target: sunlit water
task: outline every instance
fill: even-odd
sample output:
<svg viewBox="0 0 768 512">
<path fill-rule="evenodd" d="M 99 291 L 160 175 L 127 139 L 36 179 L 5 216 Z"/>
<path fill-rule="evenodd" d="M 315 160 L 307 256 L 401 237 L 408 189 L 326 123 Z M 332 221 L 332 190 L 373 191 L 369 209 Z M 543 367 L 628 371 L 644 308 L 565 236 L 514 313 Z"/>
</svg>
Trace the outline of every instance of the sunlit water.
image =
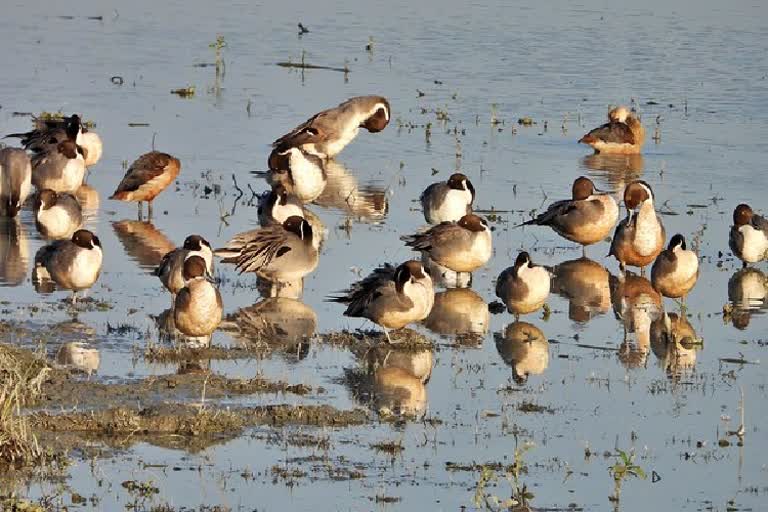
<svg viewBox="0 0 768 512">
<path fill-rule="evenodd" d="M 338 157 L 340 191 L 365 189 L 375 200 L 349 211 L 332 197 L 310 208 L 328 228 L 319 267 L 305 282 L 302 299 L 319 332 L 373 326 L 341 315 L 343 307 L 323 300 L 384 261 L 398 262 L 413 257 L 398 238 L 424 226 L 416 198 L 428 184 L 461 169 L 477 187 L 477 209 L 499 211 L 494 234 L 495 258 L 473 276 L 471 304 L 494 301 L 494 279 L 525 248 L 539 264 L 554 265 L 579 258 L 582 250 L 543 228 L 513 229 L 534 210 L 568 195 L 574 178 L 585 173 L 616 192 L 638 176 L 653 185 L 668 234 L 683 233 L 701 254 L 701 277 L 687 302 L 690 323 L 704 347 L 672 353 L 632 332 L 629 345 L 604 289 L 587 308 L 553 293 L 548 319 L 537 313 L 522 318 L 542 341 L 519 353 L 503 342 L 520 327 L 508 313 L 494 315 L 478 343 L 453 344 L 453 338 L 422 330 L 437 344 L 431 376 L 416 407 L 442 423 L 373 424 L 358 428 L 303 430 L 329 439 L 328 450 L 292 447 L 264 428 L 193 455 L 141 444 L 113 459 L 74 462 L 66 485 L 83 496 L 98 495 L 98 508 L 119 508 L 133 499 L 118 483 L 126 479 L 153 480 L 162 492 L 154 501 L 180 506 L 220 504 L 248 509 L 471 508 L 480 471 L 451 471 L 446 464 L 512 463 L 516 449 L 533 442 L 523 456 L 529 471 L 520 478 L 534 494 L 532 506 L 609 510 L 613 483 L 604 452 L 633 449 L 649 478 L 624 482 L 621 510 L 760 510 L 766 494 L 765 365 L 731 365 L 720 358 L 765 359 L 764 298 L 742 283 L 765 283 L 765 263 L 747 276 L 726 247 L 732 209 L 739 201 L 765 207 L 764 155 L 768 149 L 768 13 L 763 3 L 653 2 L 624 9 L 599 1 L 522 6 L 434 2 L 361 2 L 215 5 L 209 2 L 64 3 L 51 7 L 13 1 L 4 8 L 0 125 L 4 133 L 28 129 L 29 119 L 13 112 L 75 111 L 94 121 L 106 145 L 103 160 L 90 171 L 87 226 L 99 235 L 106 253 L 103 274 L 89 294 L 110 308 L 80 314 L 72 338 L 100 351 L 96 377 L 108 382 L 176 371 L 174 366 L 149 364 L 140 356 L 147 344 L 159 342 L 154 319 L 171 305 L 151 269 L 161 254 L 195 231 L 216 246 L 257 223 L 252 193 L 267 188 L 253 172 L 265 169 L 269 142 L 315 112 L 358 94 L 383 94 L 391 100 L 394 120 L 382 134 L 362 134 Z M 211 370 L 234 377 L 261 376 L 324 387 L 328 393 L 307 398 L 259 395 L 229 400 L 232 404 L 328 403 L 344 409 L 359 405 L 343 376 L 361 364 L 352 352 L 313 341 L 306 352 L 281 351 L 267 360 L 208 361 Z M 38 295 L 29 279 L 35 251 L 43 244 L 28 208 L 18 224 L 2 224 L 0 289 L 5 319 L 54 326 L 70 317 L 53 306 L 66 294 Z M 136 206 L 108 200 L 129 162 L 152 147 L 181 158 L 179 182 L 156 199 L 152 225 L 136 224 Z M 598 158 L 574 141 L 603 120 L 608 105 L 634 101 L 649 134 L 642 158 Z M 217 270 L 227 315 L 260 302 L 254 278 L 220 264 Z M 720 448 L 717 441 L 738 427 L 740 387 L 746 396 L 746 446 Z M 333 466 L 363 472 L 362 479 L 334 479 L 323 464 L 291 461 L 314 453 L 327 457 Z M 322 70 L 296 72 L 273 64 L 302 58 L 312 64 L 351 68 L 349 74 Z M 616 277 L 618 269 L 604 242 L 588 249 L 588 255 Z M 405 450 L 392 461 L 367 447 L 382 440 L 401 440 Z M 210 48 L 218 33 L 225 37 L 224 73 L 216 77 Z M 273 465 L 306 471 L 289 487 L 270 472 Z M 487 492 L 506 499 L 511 489 L 502 474 Z M 523 400 L 553 409 L 554 414 L 517 411 Z M 722 307 L 731 301 L 746 309 L 724 320 Z M 239 341 L 217 331 L 212 343 L 226 347 Z M 194 85 L 193 98 L 178 98 L 170 90 Z M 32 497 L 51 492 L 49 484 L 29 488 Z M 376 504 L 376 495 L 400 498 L 392 505 Z M 297 37 L 296 22 L 307 24 L 311 33 Z M 527 115 L 537 123 L 529 128 L 516 122 Z M 474 325 L 484 332 L 481 303 Z M 183 469 L 145 468 L 140 462 Z"/>
</svg>

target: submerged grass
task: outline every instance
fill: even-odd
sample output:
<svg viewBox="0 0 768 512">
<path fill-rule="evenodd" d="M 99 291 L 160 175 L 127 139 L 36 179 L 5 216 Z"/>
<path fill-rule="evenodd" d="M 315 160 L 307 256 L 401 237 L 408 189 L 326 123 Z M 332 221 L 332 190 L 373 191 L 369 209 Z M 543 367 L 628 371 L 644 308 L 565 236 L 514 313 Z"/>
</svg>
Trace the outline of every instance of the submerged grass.
<svg viewBox="0 0 768 512">
<path fill-rule="evenodd" d="M 20 353 L 4 345 L 0 345 L 0 464 L 11 464 L 20 465 L 29 464 L 41 458 L 42 452 L 36 437 L 30 427 L 28 417 L 22 414 L 22 408 L 37 398 L 41 392 L 41 388 L 49 369 L 41 360 L 28 357 L 22 357 Z"/>
</svg>

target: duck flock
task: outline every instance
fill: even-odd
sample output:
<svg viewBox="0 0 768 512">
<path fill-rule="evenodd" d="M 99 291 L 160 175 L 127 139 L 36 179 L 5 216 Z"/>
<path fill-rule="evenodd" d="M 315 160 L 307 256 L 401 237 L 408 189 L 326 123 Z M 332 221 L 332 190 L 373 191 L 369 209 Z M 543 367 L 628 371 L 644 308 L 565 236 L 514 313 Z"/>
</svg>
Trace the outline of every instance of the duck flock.
<svg viewBox="0 0 768 512">
<path fill-rule="evenodd" d="M 323 227 L 303 206 L 321 199 L 336 157 L 357 135 L 361 127 L 374 134 L 387 128 L 392 115 L 389 102 L 381 96 L 360 96 L 318 113 L 273 143 L 266 179 L 271 189 L 260 198 L 258 214 L 260 227 L 235 236 L 221 248 L 214 249 L 201 234 L 188 235 L 183 246 L 165 254 L 154 273 L 172 296 L 174 326 L 187 337 L 208 337 L 222 324 L 222 297 L 212 276 L 215 257 L 243 272 L 254 273 L 275 288 L 303 289 L 303 279 L 318 267 Z M 102 158 L 102 141 L 96 133 L 88 129 L 77 114 L 57 120 L 37 120 L 33 131 L 8 135 L 20 139 L 22 147 L 0 149 L 0 215 L 16 217 L 31 195 L 37 227 L 44 237 L 54 240 L 36 253 L 32 279 L 49 279 L 62 289 L 72 290 L 72 303 L 98 280 L 103 264 L 102 248 L 97 235 L 83 228 L 82 208 L 74 194 L 82 186 L 87 168 Z M 475 190 L 467 176 L 456 172 L 446 181 L 429 185 L 420 196 L 424 217 L 430 227 L 400 239 L 422 257 L 397 264 L 386 263 L 328 300 L 346 305 L 345 316 L 369 319 L 382 328 L 389 343 L 397 342 L 389 332 L 427 319 L 435 303 L 435 286 L 464 287 L 470 283 L 471 273 L 483 267 L 493 255 L 493 234 L 485 218 L 473 213 Z M 653 188 L 641 179 L 628 183 L 622 195 L 627 214 L 619 221 L 620 207 L 611 195 L 596 188 L 590 179 L 580 176 L 571 185 L 571 198 L 554 202 L 542 213 L 518 226 L 544 226 L 584 248 L 612 237 L 609 255 L 619 261 L 623 308 L 645 300 L 644 307 L 661 308 L 660 295 L 683 300 L 696 283 L 699 272 L 698 257 L 679 233 L 669 237 L 655 208 Z M 535 264 L 524 250 L 496 280 L 496 294 L 515 317 L 542 309 L 552 289 L 550 269 Z M 151 219 L 153 199 L 177 179 L 182 163 L 171 155 L 153 150 L 134 160 L 110 199 L 137 202 L 140 220 L 144 201 Z M 639 118 L 624 106 L 609 110 L 608 122 L 584 135 L 578 142 L 591 146 L 597 154 L 640 154 L 645 134 Z M 768 221 L 743 203 L 735 207 L 728 246 L 747 266 L 768 259 Z M 651 281 L 626 271 L 626 267 L 638 267 L 643 275 L 651 264 Z"/>
</svg>

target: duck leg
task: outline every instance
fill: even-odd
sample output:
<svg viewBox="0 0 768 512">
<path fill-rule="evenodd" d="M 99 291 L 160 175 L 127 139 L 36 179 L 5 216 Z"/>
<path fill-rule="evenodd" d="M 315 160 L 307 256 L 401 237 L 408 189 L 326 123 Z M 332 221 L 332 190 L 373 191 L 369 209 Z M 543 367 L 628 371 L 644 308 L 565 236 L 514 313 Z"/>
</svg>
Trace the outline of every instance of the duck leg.
<svg viewBox="0 0 768 512">
<path fill-rule="evenodd" d="M 151 200 L 147 202 L 148 208 L 148 220 L 151 220 L 152 218 L 153 209 L 152 206 L 152 202 Z"/>
<path fill-rule="evenodd" d="M 140 201 L 138 201 L 138 219 L 139 221 L 143 221 L 143 213 L 142 202 Z"/>
</svg>

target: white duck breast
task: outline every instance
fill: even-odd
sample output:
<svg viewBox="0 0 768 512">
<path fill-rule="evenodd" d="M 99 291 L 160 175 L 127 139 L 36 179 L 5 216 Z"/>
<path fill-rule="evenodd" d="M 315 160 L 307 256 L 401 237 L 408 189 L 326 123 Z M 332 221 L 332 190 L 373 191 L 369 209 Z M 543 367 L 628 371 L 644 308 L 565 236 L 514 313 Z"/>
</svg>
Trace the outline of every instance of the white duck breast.
<svg viewBox="0 0 768 512">
<path fill-rule="evenodd" d="M 75 158 L 70 158 L 59 152 L 53 151 L 41 155 L 33 161 L 32 183 L 39 191 L 46 188 L 59 192 L 67 192 L 74 193 L 82 184 L 85 173 L 85 165 L 83 157 L 81 153 L 77 152 Z"/>
<path fill-rule="evenodd" d="M 102 251 L 100 247 L 95 247 L 89 250 L 84 248 L 78 251 L 73 260 L 68 273 L 72 288 L 76 290 L 86 289 L 92 286 L 98 278 L 100 273 L 103 256 Z"/>
<path fill-rule="evenodd" d="M 75 231 L 82 225 L 83 220 L 80 205 L 74 197 L 68 194 L 59 194 L 54 205 L 48 208 L 40 207 L 36 214 L 36 219 L 38 228 L 44 236 L 54 239 L 61 239 L 70 238 Z"/>
<path fill-rule="evenodd" d="M 545 302 L 550 292 L 550 277 L 549 273 L 544 267 L 538 266 L 532 267 L 525 265 L 518 269 L 518 276 L 525 285 L 528 291 L 526 302 L 532 304 L 536 304 Z"/>
<path fill-rule="evenodd" d="M 738 228 L 743 238 L 743 243 L 741 249 L 743 260 L 749 263 L 756 263 L 763 260 L 768 252 L 768 238 L 764 231 L 756 229 L 750 225 L 743 225 Z"/>
<path fill-rule="evenodd" d="M 301 151 L 294 150 L 291 155 L 290 162 L 290 167 L 293 179 L 294 192 L 302 201 L 309 202 L 317 198 L 322 192 L 326 184 L 326 179 L 320 167 L 309 160 L 305 156 Z"/>
<path fill-rule="evenodd" d="M 434 224 L 447 221 L 457 221 L 462 217 L 468 213 L 468 208 L 472 201 L 472 193 L 468 190 L 461 190 L 448 188 L 441 200 L 433 201 L 427 200 L 423 201 L 425 212 L 425 216 L 428 222 Z"/>
<path fill-rule="evenodd" d="M 639 212 L 637 214 L 635 236 L 633 243 L 636 250 L 640 255 L 645 256 L 651 255 L 658 250 L 658 239 L 663 238 L 662 231 L 663 229 L 657 217 L 652 200 L 648 200 L 643 202 Z"/>
</svg>

